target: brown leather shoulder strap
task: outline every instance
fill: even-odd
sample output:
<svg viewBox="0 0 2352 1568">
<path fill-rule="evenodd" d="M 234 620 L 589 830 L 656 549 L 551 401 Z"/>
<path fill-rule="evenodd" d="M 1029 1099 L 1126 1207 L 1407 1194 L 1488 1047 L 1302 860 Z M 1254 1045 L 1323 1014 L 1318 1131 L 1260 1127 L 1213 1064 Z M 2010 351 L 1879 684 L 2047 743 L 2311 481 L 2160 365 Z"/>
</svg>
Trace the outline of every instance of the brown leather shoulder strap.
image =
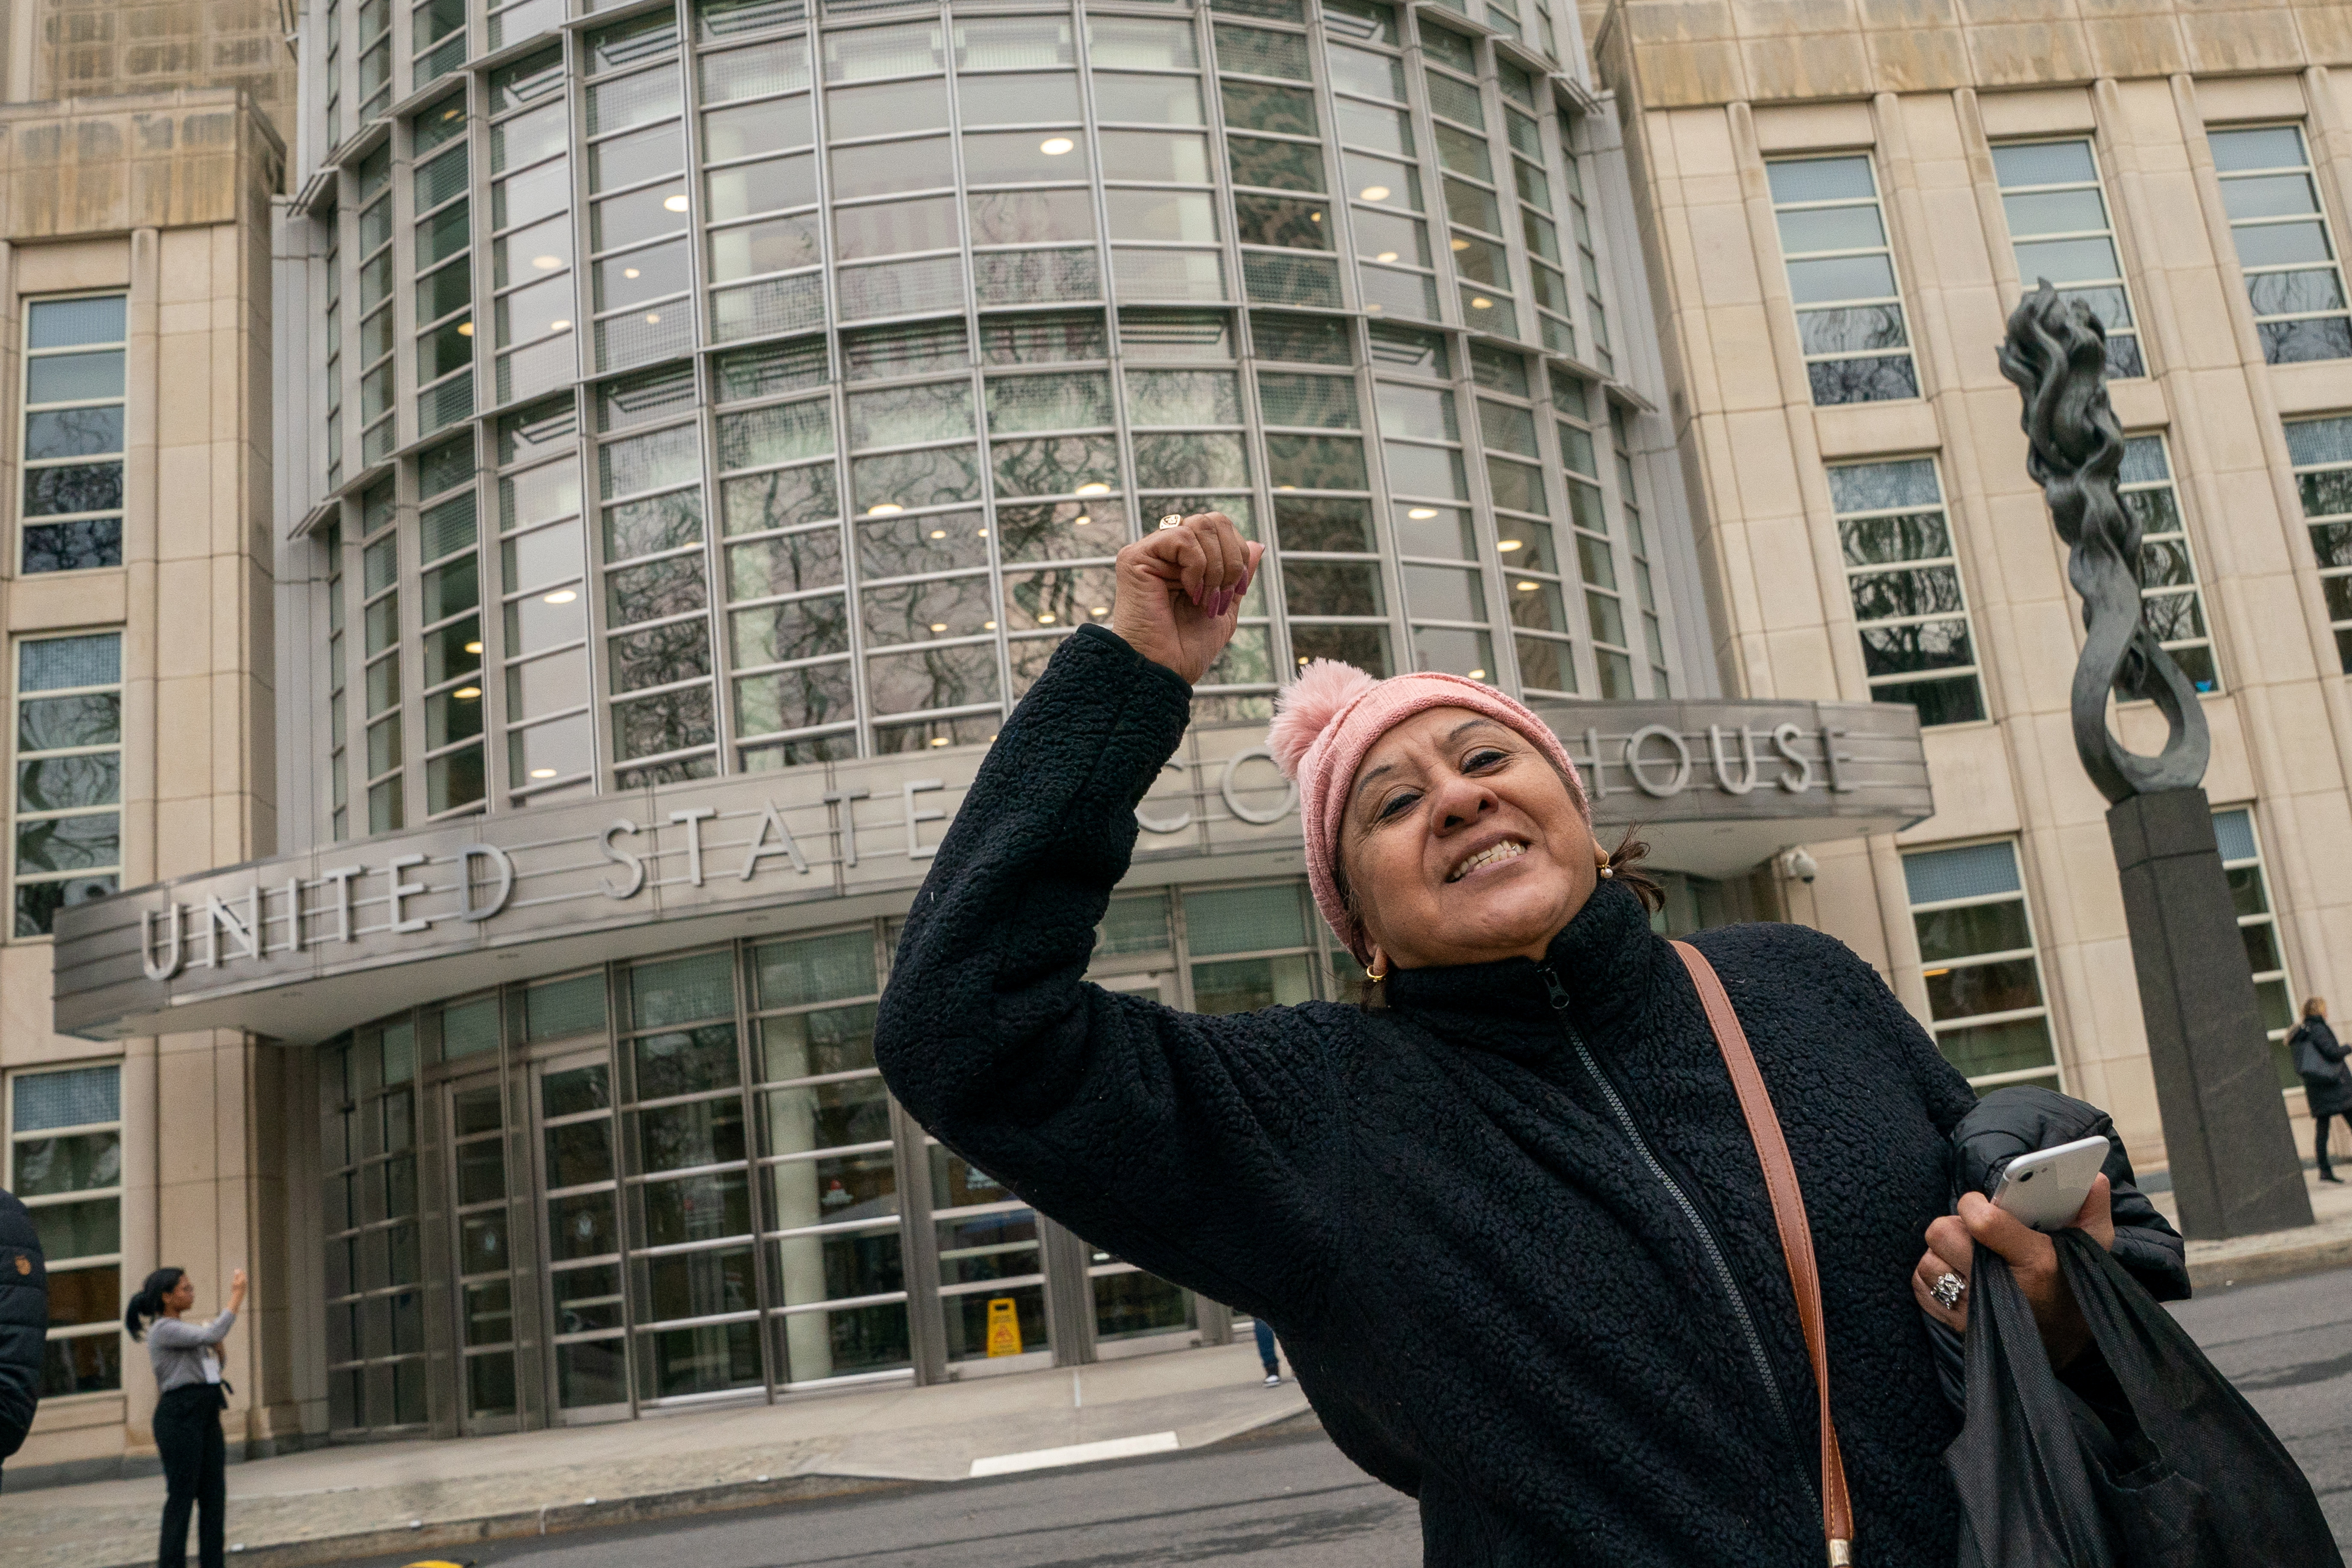
<svg viewBox="0 0 2352 1568">
<path fill-rule="evenodd" d="M 1733 1083 L 1763 1172 L 1819 1395 L 1824 1530 L 1832 1565 L 1850 1563 L 1853 1531 L 1851 1504 L 1831 1409 L 1826 1344 L 1819 1277 L 1810 1226 L 1797 1176 L 1769 1096 L 1736 1013 L 1712 965 L 1693 944 L 1676 940 L 1672 945 L 1691 975 Z"/>
</svg>

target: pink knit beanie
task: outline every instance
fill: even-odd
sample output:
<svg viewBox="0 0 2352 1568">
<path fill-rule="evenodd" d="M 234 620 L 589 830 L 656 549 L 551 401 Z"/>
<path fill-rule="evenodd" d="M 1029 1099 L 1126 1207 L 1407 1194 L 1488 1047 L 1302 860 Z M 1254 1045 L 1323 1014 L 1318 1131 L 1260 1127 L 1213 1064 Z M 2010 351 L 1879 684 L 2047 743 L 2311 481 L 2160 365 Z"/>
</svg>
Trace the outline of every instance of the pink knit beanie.
<svg viewBox="0 0 2352 1568">
<path fill-rule="evenodd" d="M 1326 921 L 1360 962 L 1370 963 L 1368 935 L 1339 897 L 1336 872 L 1344 802 L 1365 754 L 1393 726 L 1414 714 L 1438 707 L 1460 707 L 1498 721 L 1528 739 L 1556 766 L 1567 782 L 1574 805 L 1589 825 L 1591 811 L 1580 773 L 1555 732 L 1528 709 L 1492 686 L 1447 673 L 1422 672 L 1379 679 L 1358 668 L 1334 660 L 1315 659 L 1279 692 L 1267 742 L 1277 763 L 1298 787 L 1310 889 Z"/>
</svg>

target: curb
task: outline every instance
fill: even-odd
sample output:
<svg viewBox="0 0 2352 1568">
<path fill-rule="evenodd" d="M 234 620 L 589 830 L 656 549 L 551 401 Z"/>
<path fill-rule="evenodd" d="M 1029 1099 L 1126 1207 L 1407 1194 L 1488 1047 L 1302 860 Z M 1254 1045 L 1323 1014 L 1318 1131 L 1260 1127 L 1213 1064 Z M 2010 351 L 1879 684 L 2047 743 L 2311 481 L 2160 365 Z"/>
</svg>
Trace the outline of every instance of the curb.
<svg viewBox="0 0 2352 1568">
<path fill-rule="evenodd" d="M 2352 1234 L 2235 1256 L 2189 1259 L 2187 1266 L 2193 1291 L 2198 1293 L 2294 1278 L 2352 1265 Z"/>
<path fill-rule="evenodd" d="M 232 1552 L 237 1563 L 256 1568 L 308 1568 L 351 1560 L 406 1553 L 420 1555 L 443 1548 L 791 1502 L 822 1500 L 857 1494 L 919 1489 L 950 1483 L 805 1474 L 759 1482 L 732 1483 L 591 1502 L 551 1506 L 470 1519 L 432 1521 L 419 1527 L 383 1529 L 268 1544 Z M 106 1568 L 151 1568 L 149 1558 Z"/>
<path fill-rule="evenodd" d="M 381 1529 L 261 1545 L 232 1553 L 240 1568 L 303 1568 L 392 1555 L 424 1556 L 440 1549 L 791 1503 L 826 1501 L 860 1495 L 945 1489 L 967 1482 L 811 1473 L 751 1482 L 737 1482 L 427 1523 L 413 1528 Z M 1273 1417 L 1182 1452 L 1198 1453 L 1232 1445 L 1284 1440 L 1322 1432 L 1317 1414 L 1310 1408 Z M 104 1566 L 108 1568 L 152 1568 L 152 1558 Z M 1045 1472 L 1028 1472 L 1004 1479 L 1027 1479 Z"/>
</svg>

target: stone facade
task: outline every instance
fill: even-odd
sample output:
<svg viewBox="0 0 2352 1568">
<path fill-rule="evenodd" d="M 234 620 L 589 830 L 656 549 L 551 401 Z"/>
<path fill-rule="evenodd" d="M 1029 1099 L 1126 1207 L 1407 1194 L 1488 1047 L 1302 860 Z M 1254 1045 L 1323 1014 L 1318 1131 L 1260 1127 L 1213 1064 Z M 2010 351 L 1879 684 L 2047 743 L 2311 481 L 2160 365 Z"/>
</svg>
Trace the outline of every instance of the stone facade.
<svg viewBox="0 0 2352 1568">
<path fill-rule="evenodd" d="M 125 887 L 269 853 L 276 846 L 272 627 L 269 216 L 287 158 L 268 110 L 291 101 L 291 69 L 270 5 L 39 5 L 9 9 L 0 123 L 0 625 L 14 746 L 26 639 L 57 636 L 119 637 L 119 777 L 111 786 L 117 883 Z M 239 1031 L 205 1031 L 95 1045 L 51 1030 L 51 938 L 19 931 L 13 914 L 0 923 L 0 1078 L 17 1113 L 5 1128 L 16 1184 L 58 1194 L 26 1086 L 99 1068 L 120 1112 L 112 1146 L 67 1184 L 88 1189 L 114 1175 L 119 1276 L 86 1291 L 90 1310 L 166 1261 L 193 1272 L 207 1306 L 220 1300 L 232 1267 L 251 1268 L 257 1289 L 236 1352 L 230 1441 L 266 1448 L 285 1426 L 286 1354 L 268 1260 L 283 1253 L 276 1139 L 259 1135 L 256 1107 L 275 1102 L 277 1058 Z M 26 551 L 27 443 L 37 446 L 25 409 L 33 304 L 121 300 L 120 527 L 111 560 L 37 571 Z M 119 1373 L 94 1361 L 76 1373 L 89 1391 L 46 1397 L 31 1439 L 8 1466 L 11 1485 L 113 1474 L 153 1461 L 146 1426 L 155 1394 L 139 1349 L 124 1342 Z M 94 1243 L 51 1210 L 45 1236 L 75 1234 L 86 1254 Z"/>
<path fill-rule="evenodd" d="M 2352 977 L 2352 894 L 2332 872 L 2352 849 L 2352 709 L 2284 423 L 2352 408 L 2352 358 L 2267 364 L 2231 226 L 2242 214 L 2217 179 L 2213 135 L 2228 127 L 2299 127 L 2321 209 L 2341 225 L 2352 203 L 2352 16 L 2334 5 L 1859 4 L 1831 0 L 1622 0 L 1585 14 L 1601 74 L 1618 97 L 1726 690 L 1748 696 L 1863 697 L 1869 682 L 1828 471 L 1840 462 L 1929 458 L 1937 463 L 1983 685 L 1983 718 L 1927 731 L 1939 814 L 1901 836 L 1822 849 L 1820 879 L 1793 896 L 1794 914 L 1836 932 L 1884 970 L 1923 1018 L 1936 1006 L 1915 933 L 1902 855 L 1927 847 L 2013 841 L 2034 923 L 2041 978 L 2065 1088 L 2108 1107 L 2144 1163 L 2161 1163 L 2161 1137 L 2102 800 L 2080 770 L 2069 736 L 2068 688 L 2082 632 L 2061 545 L 2025 468 L 2018 395 L 1995 365 L 2006 314 L 2024 288 L 1994 149 L 2069 142 L 2095 154 L 2147 373 L 2115 381 L 2112 399 L 2128 434 L 2161 437 L 2200 581 L 2220 690 L 2205 700 L 2216 742 L 2206 786 L 2217 808 L 2250 807 L 2285 966 L 2277 993 L 2336 994 Z M 1829 153 L 1868 157 L 1907 324 L 1917 395 L 1816 406 L 1769 163 Z M 2151 750 L 2161 724 L 2145 703 L 2121 710 L 2125 734 Z"/>
</svg>

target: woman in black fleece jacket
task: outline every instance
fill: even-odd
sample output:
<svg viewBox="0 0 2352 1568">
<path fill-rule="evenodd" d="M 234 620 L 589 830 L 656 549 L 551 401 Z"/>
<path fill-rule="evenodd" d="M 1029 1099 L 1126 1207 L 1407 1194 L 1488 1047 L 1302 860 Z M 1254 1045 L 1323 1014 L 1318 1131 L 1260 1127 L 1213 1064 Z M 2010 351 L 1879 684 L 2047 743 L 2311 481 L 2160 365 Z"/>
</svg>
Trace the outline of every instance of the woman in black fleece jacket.
<svg viewBox="0 0 2352 1568">
<path fill-rule="evenodd" d="M 1213 513 L 1131 545 L 1120 557 L 1117 620 L 1073 635 L 1001 731 L 912 908 L 877 1023 L 877 1055 L 893 1090 L 941 1141 L 1095 1245 L 1272 1323 L 1333 1441 L 1364 1469 L 1419 1500 L 1430 1564 L 1819 1564 L 1823 1556 L 1814 1386 L 1759 1162 L 1693 984 L 1632 890 L 1586 867 L 1563 930 L 1486 962 L 1411 963 L 1406 952 L 1478 939 L 1457 917 L 1444 931 L 1404 931 L 1417 889 L 1356 889 L 1391 916 L 1349 936 L 1391 967 L 1385 1010 L 1320 1002 L 1225 1017 L 1192 1015 L 1082 983 L 1097 922 L 1130 860 L 1137 805 L 1183 733 L 1193 679 L 1223 645 L 1258 552 Z M 1720 928 L 1697 938 L 1739 1013 L 1794 1154 L 1821 1260 L 1833 1405 L 1866 1565 L 1947 1568 L 1958 1522 L 1940 1457 L 1958 1424 L 1939 1385 L 1919 1296 L 1948 1266 L 1921 1253 L 1923 1233 L 1950 1207 L 1949 1133 L 1974 1097 L 1874 972 L 1832 938 L 1799 926 Z M 1451 790 L 1517 822 L 1492 754 L 1516 744 L 1523 781 L 1539 749 L 1508 737 L 1395 809 L 1411 843 L 1458 831 Z M 1562 808 L 1518 838 L 1572 839 L 1582 796 L 1567 769 Z M 2068 1303 L 2042 1287 L 2054 1356 L 2069 1352 Z M 1969 1223 L 2032 1270 L 2032 1247 L 1979 1214 Z M 1339 875 L 1392 863 L 1343 847 Z M 1966 1272 L 1968 1229 L 1938 1247 Z"/>
</svg>

